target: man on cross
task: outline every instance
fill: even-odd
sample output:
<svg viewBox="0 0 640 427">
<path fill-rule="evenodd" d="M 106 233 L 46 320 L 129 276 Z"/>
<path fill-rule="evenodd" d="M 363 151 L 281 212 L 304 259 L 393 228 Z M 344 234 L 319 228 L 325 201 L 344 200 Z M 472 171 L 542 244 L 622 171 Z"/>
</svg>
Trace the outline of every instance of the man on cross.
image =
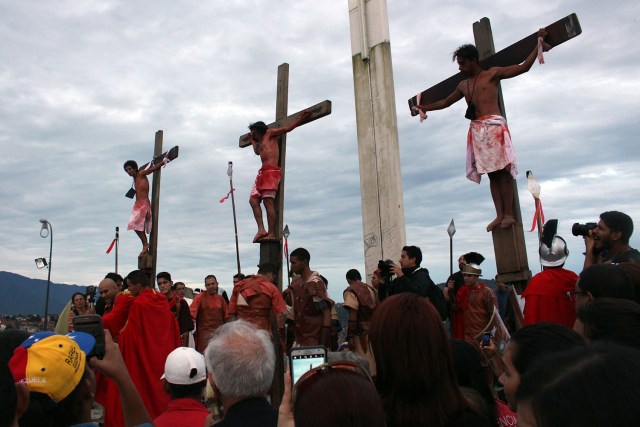
<svg viewBox="0 0 640 427">
<path fill-rule="evenodd" d="M 513 78 L 530 70 L 538 54 L 538 46 L 536 46 L 523 63 L 504 67 L 495 67 L 485 70 L 480 67 L 478 50 L 474 45 L 468 44 L 459 47 L 453 54 L 453 60 L 457 61 L 460 71 L 468 77 L 459 83 L 454 92 L 445 98 L 429 104 L 415 106 L 414 108 L 422 113 L 446 108 L 463 98 L 467 101 L 468 107 L 465 117 L 471 120 L 467 141 L 467 178 L 479 184 L 481 174 L 488 173 L 490 181 L 490 188 L 496 211 L 496 217 L 487 227 L 488 232 L 496 227 L 507 228 L 515 223 L 513 212 L 513 180 L 517 175 L 516 157 L 505 118 L 501 114 L 498 102 L 499 96 L 498 83 L 503 79 Z M 537 34 L 544 39 L 546 32 L 543 27 Z M 543 44 L 546 51 L 551 48 L 543 42 Z"/>
<path fill-rule="evenodd" d="M 124 163 L 124 169 L 126 173 L 134 179 L 134 186 L 136 199 L 128 225 L 128 230 L 134 230 L 140 239 L 142 243 L 143 248 L 140 255 L 148 253 L 149 246 L 146 234 L 151 232 L 152 222 L 152 212 L 149 197 L 149 182 L 147 176 L 166 164 L 165 162 L 159 162 L 139 171 L 137 163 L 133 160 L 129 160 Z"/>
<path fill-rule="evenodd" d="M 275 232 L 275 198 L 281 176 L 281 170 L 279 166 L 279 156 L 280 152 L 277 138 L 293 130 L 310 116 L 310 111 L 304 110 L 297 120 L 285 127 L 279 128 L 270 128 L 262 121 L 253 123 L 249 126 L 251 143 L 255 154 L 260 156 L 262 164 L 250 194 L 249 202 L 253 211 L 258 227 L 258 231 L 253 240 L 254 244 L 262 239 L 269 240 L 276 239 Z M 265 207 L 268 229 L 265 230 L 260 202 L 262 201 Z"/>
</svg>

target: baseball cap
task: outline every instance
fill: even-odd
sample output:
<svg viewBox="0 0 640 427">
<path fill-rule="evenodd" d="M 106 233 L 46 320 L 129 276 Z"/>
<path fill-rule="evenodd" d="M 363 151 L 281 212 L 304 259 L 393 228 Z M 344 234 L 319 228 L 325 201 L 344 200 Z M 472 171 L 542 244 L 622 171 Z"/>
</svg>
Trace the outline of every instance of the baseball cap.
<svg viewBox="0 0 640 427">
<path fill-rule="evenodd" d="M 73 332 L 67 335 L 58 335 L 51 332 L 43 331 L 35 334 L 26 339 L 16 350 L 8 363 L 15 381 L 27 384 L 29 391 L 41 393 L 47 395 L 55 402 L 59 402 L 68 396 L 78 385 L 84 373 L 86 364 L 86 355 L 92 350 L 96 340 L 92 335 L 82 332 Z"/>
<path fill-rule="evenodd" d="M 203 355 L 194 349 L 189 347 L 178 347 L 168 355 L 165 364 L 165 371 L 161 378 L 172 384 L 181 385 L 188 385 L 198 383 L 206 379 L 206 372 L 205 361 Z"/>
</svg>

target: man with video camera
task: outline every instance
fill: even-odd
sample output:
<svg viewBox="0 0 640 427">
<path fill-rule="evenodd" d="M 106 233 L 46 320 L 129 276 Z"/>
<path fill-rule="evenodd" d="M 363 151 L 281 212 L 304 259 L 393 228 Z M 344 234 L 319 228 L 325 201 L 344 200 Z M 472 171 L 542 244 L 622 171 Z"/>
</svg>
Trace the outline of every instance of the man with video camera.
<svg viewBox="0 0 640 427">
<path fill-rule="evenodd" d="M 388 285 L 388 294 L 389 296 L 405 292 L 410 292 L 428 298 L 437 310 L 443 321 L 447 316 L 447 308 L 442 291 L 432 280 L 427 269 L 420 267 L 422 260 L 422 253 L 419 247 L 415 246 L 404 246 L 401 253 L 399 264 L 394 263 L 389 260 L 380 262 L 379 267 L 383 272 L 388 274 L 387 282 L 391 276 L 396 276 Z"/>
<path fill-rule="evenodd" d="M 583 235 L 585 242 L 585 255 L 584 268 L 601 263 L 640 262 L 640 252 L 634 249 L 629 246 L 629 240 L 633 232 L 633 221 L 628 215 L 617 211 L 607 211 L 600 214 L 600 220 L 595 226 L 593 223 L 581 224 L 574 224 L 572 228 L 572 232 L 574 236 Z"/>
</svg>

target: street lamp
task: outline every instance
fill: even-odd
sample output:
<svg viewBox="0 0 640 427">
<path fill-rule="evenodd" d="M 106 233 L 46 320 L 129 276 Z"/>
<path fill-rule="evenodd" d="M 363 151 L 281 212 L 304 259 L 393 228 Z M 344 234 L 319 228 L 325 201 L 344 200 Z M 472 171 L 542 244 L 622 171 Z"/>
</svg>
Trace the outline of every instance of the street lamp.
<svg viewBox="0 0 640 427">
<path fill-rule="evenodd" d="M 48 321 L 48 311 L 49 297 L 51 278 L 52 249 L 52 225 L 48 220 L 44 219 L 40 219 L 41 224 L 40 237 L 45 238 L 50 237 L 50 252 L 48 266 L 48 271 L 47 286 L 45 303 L 44 324 L 44 330 L 47 331 Z M 43 261 L 43 266 L 38 268 L 41 268 L 47 266 L 46 260 L 42 259 L 36 259 L 36 265 L 39 265 L 38 261 Z"/>
</svg>

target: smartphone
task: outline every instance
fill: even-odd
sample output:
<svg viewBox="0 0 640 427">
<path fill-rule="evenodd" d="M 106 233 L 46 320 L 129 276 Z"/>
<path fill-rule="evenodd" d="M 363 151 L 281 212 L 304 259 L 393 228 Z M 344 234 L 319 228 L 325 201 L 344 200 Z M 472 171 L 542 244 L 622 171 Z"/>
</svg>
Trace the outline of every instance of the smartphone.
<svg viewBox="0 0 640 427">
<path fill-rule="evenodd" d="M 93 350 L 86 357 L 96 356 L 100 359 L 104 358 L 105 348 L 105 339 L 101 316 L 94 314 L 89 314 L 87 315 L 81 315 L 74 317 L 73 322 L 74 330 L 76 331 L 88 333 L 94 337 L 96 341 Z"/>
<path fill-rule="evenodd" d="M 327 359 L 327 355 L 325 347 L 321 346 L 308 346 L 304 347 L 298 347 L 292 348 L 290 355 L 290 371 L 292 380 L 292 384 L 295 384 L 300 378 L 305 373 L 310 370 L 325 363 Z"/>
<path fill-rule="evenodd" d="M 492 336 L 491 332 L 485 332 L 484 334 L 483 332 L 482 342 L 482 346 L 489 346 L 491 341 Z"/>
</svg>

